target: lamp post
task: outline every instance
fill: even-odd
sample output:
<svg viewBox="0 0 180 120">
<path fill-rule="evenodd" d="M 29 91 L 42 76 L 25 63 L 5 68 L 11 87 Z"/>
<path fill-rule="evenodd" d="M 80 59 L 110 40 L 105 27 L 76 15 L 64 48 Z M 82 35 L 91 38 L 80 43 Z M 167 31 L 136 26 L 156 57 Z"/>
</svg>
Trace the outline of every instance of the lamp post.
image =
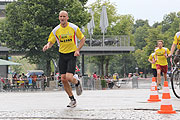
<svg viewBox="0 0 180 120">
<path fill-rule="evenodd" d="M 135 68 L 137 75 L 138 73 L 138 67 Z"/>
</svg>

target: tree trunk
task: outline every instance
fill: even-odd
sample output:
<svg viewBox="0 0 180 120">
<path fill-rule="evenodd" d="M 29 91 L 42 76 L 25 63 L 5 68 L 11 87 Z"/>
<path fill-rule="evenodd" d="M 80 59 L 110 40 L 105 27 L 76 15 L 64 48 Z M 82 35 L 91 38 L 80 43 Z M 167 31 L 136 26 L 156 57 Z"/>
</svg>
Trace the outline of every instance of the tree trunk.
<svg viewBox="0 0 180 120">
<path fill-rule="evenodd" d="M 98 73 L 100 77 L 101 71 L 101 65 L 99 63 L 98 68 Z"/>
<path fill-rule="evenodd" d="M 104 64 L 104 58 L 105 57 L 101 56 L 101 77 L 104 77 L 104 66 L 103 68 Z"/>
<path fill-rule="evenodd" d="M 104 75 L 108 76 L 108 68 L 110 59 L 107 59 L 106 62 L 105 70 L 106 68 L 106 74 Z"/>
<path fill-rule="evenodd" d="M 123 73 L 124 79 L 126 76 L 126 62 L 124 57 L 123 59 Z"/>
<path fill-rule="evenodd" d="M 144 70 L 145 78 L 147 78 L 146 67 Z"/>
<path fill-rule="evenodd" d="M 50 76 L 51 72 L 51 67 L 50 63 L 51 65 L 50 60 L 47 60 L 46 63 L 46 70 L 47 76 Z"/>
</svg>

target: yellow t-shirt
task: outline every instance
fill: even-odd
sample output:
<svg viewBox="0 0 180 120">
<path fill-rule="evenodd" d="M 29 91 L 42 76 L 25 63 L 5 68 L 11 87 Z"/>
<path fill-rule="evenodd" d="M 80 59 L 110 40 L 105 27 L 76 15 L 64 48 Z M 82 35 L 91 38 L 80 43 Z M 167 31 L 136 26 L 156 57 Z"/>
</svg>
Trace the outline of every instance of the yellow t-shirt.
<svg viewBox="0 0 180 120">
<path fill-rule="evenodd" d="M 180 49 L 180 32 L 177 32 L 174 37 L 174 39 L 173 43 L 176 44 L 177 44 L 177 48 Z"/>
<path fill-rule="evenodd" d="M 169 64 L 167 62 L 167 58 L 165 57 L 165 53 L 166 55 L 170 54 L 170 52 L 168 48 L 162 47 L 160 50 L 159 48 L 155 50 L 155 55 L 157 56 L 157 60 L 156 64 L 162 65 L 163 66 Z"/>
<path fill-rule="evenodd" d="M 64 28 L 60 25 L 56 26 L 52 31 L 49 36 L 48 42 L 51 42 L 53 45 L 57 40 L 57 42 L 59 46 L 59 52 L 62 53 L 70 53 L 76 51 L 77 47 L 77 37 L 80 41 L 84 36 L 80 30 L 79 27 L 72 23 L 68 22 L 68 25 Z"/>
<path fill-rule="evenodd" d="M 113 79 L 116 80 L 116 75 L 113 75 Z"/>
<path fill-rule="evenodd" d="M 152 53 L 149 57 L 149 58 L 151 61 L 155 61 L 155 53 Z M 151 64 L 151 67 L 152 69 L 156 69 L 156 62 L 155 64 Z"/>
</svg>

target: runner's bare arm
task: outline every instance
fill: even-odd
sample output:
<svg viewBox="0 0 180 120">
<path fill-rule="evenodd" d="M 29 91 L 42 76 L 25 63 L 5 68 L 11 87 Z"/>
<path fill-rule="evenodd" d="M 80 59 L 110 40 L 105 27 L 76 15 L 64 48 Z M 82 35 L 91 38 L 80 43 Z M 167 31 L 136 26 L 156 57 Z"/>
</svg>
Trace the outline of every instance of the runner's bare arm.
<svg viewBox="0 0 180 120">
<path fill-rule="evenodd" d="M 52 47 L 54 45 L 50 42 L 48 42 L 43 48 L 44 53 L 47 49 L 48 49 Z"/>
<path fill-rule="evenodd" d="M 80 52 L 79 54 L 81 48 L 82 48 L 85 42 L 85 37 L 83 37 L 80 42 L 78 49 L 75 51 L 74 56 L 80 56 Z"/>
<path fill-rule="evenodd" d="M 151 63 L 153 62 L 149 59 L 147 60 Z"/>
<path fill-rule="evenodd" d="M 157 55 L 155 53 L 155 63 L 157 60 Z"/>
<path fill-rule="evenodd" d="M 151 64 L 155 64 L 155 61 L 152 60 L 152 62 L 149 58 L 148 60 Z"/>
<path fill-rule="evenodd" d="M 168 57 L 171 57 L 173 54 L 176 46 L 177 45 L 173 43 L 172 45 L 170 55 L 169 53 Z"/>
</svg>

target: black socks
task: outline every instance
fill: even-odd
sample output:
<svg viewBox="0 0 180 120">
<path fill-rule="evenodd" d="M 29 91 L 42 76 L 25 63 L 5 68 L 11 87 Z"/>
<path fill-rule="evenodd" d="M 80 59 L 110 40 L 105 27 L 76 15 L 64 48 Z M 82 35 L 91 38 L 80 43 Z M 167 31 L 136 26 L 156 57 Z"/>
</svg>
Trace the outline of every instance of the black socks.
<svg viewBox="0 0 180 120">
<path fill-rule="evenodd" d="M 70 98 L 71 101 L 76 101 L 76 100 L 73 95 L 68 97 Z M 78 80 L 77 79 L 78 83 L 74 85 L 77 86 L 81 83 L 79 82 L 81 81 Z"/>
<path fill-rule="evenodd" d="M 74 85 L 77 86 L 80 84 L 79 80 L 77 80 L 78 82 L 78 83 Z"/>
<path fill-rule="evenodd" d="M 71 101 L 75 101 L 77 100 L 73 97 L 75 96 L 69 96 L 69 97 Z"/>
</svg>

